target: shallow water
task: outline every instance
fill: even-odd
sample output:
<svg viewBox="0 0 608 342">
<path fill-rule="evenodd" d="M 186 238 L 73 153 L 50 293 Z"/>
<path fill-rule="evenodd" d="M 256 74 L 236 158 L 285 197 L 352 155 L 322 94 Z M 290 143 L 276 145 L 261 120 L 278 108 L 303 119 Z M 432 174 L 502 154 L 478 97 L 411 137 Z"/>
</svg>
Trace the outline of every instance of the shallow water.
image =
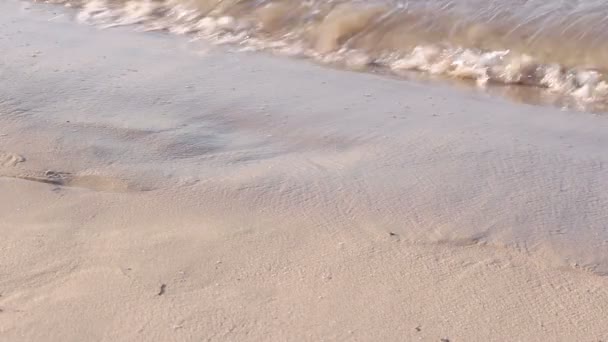
<svg viewBox="0 0 608 342">
<path fill-rule="evenodd" d="M 287 55 L 312 58 L 324 63 L 361 70 L 380 67 L 398 75 L 411 70 L 462 79 L 473 79 L 481 87 L 491 84 L 523 85 L 544 88 L 553 94 L 575 100 L 578 107 L 601 108 L 608 100 L 608 85 L 604 72 L 608 67 L 608 3 L 594 0 L 509 0 L 381 0 L 373 1 L 351 0 L 121 0 L 47 0 L 78 8 L 80 21 L 105 26 L 140 24 L 147 30 L 167 30 L 174 33 L 202 36 L 217 43 L 239 44 L 246 50 L 264 49 Z M 522 93 L 516 90 L 508 93 Z"/>
<path fill-rule="evenodd" d="M 126 30 L 96 30 L 71 22 L 49 23 L 60 11 L 45 12 L 50 6 L 25 6 L 43 9 L 43 17 L 34 20 L 37 11 L 3 12 L 4 22 L 18 22 L 5 27 L 0 45 L 6 52 L 2 108 L 2 150 L 8 152 L 6 176 L 103 192 L 173 191 L 186 202 L 211 204 L 248 214 L 243 222 L 264 222 L 265 226 L 281 229 L 298 224 L 342 234 L 369 234 L 371 239 L 395 236 L 411 243 L 484 244 L 522 251 L 552 265 L 581 268 L 608 275 L 608 200 L 607 121 L 602 117 L 561 112 L 547 108 L 512 105 L 506 102 L 423 85 L 362 74 L 346 73 L 263 54 L 235 54 L 212 49 L 203 55 L 193 52 L 185 40 L 162 34 L 135 34 Z M 99 11 L 96 21 L 117 24 L 116 18 L 104 19 Z M 220 40 L 230 36 L 228 31 L 208 36 Z M 158 18 L 138 26 L 151 28 Z M 229 18 L 220 16 L 215 22 L 230 22 Z M 532 89 L 517 85 L 505 88 Z M 250 48 L 252 38 L 243 38 Z"/>
</svg>

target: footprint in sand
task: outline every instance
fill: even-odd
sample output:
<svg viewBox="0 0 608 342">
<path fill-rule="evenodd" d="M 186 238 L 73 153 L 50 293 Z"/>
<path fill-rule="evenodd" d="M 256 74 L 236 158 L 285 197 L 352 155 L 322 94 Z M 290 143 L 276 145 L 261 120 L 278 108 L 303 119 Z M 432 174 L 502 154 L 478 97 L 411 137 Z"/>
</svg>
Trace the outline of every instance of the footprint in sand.
<svg viewBox="0 0 608 342">
<path fill-rule="evenodd" d="M 153 188 L 139 186 L 135 184 L 122 179 L 100 175 L 90 174 L 74 174 L 67 172 L 48 170 L 44 172 L 36 171 L 25 171 L 17 169 L 5 169 L 0 173 L 0 177 L 5 177 L 21 179 L 31 181 L 59 186 L 84 188 L 96 191 L 117 192 L 148 191 Z M 0 167 L 13 167 L 20 163 L 25 162 L 25 158 L 17 154 L 0 150 Z"/>
<path fill-rule="evenodd" d="M 25 161 L 25 158 L 17 154 L 9 152 L 1 151 L 0 152 L 0 166 L 15 166 L 20 163 Z"/>
<path fill-rule="evenodd" d="M 10 175 L 9 177 L 59 186 L 68 187 L 84 188 L 96 191 L 115 192 L 123 192 L 144 191 L 153 190 L 150 188 L 146 188 L 138 186 L 127 181 L 117 178 L 107 177 L 99 175 L 80 175 L 67 172 L 62 172 L 49 170 L 44 172 L 28 172 L 25 174 Z"/>
</svg>

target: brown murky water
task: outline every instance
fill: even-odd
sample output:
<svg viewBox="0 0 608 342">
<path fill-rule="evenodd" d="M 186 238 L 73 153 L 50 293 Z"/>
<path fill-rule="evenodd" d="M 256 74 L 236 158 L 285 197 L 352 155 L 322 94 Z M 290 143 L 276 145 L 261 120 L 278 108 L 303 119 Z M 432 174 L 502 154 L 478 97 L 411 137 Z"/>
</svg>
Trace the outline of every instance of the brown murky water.
<svg viewBox="0 0 608 342">
<path fill-rule="evenodd" d="M 608 67 L 608 3 L 595 0 L 348 0 L 50 0 L 78 8 L 78 19 L 84 22 L 107 26 L 138 24 L 148 30 L 167 30 L 174 33 L 199 35 L 218 43 L 240 44 L 245 50 L 262 49 L 289 55 L 313 58 L 321 62 L 361 70 L 380 67 L 398 75 L 411 70 L 461 79 L 472 79 L 481 87 L 491 84 L 525 85 L 548 90 L 549 96 L 534 94 L 531 98 L 560 96 L 583 107 L 590 106 L 601 109 L 608 101 L 608 84 L 604 72 Z M 506 92 L 528 100 L 529 90 L 512 90 Z"/>
</svg>

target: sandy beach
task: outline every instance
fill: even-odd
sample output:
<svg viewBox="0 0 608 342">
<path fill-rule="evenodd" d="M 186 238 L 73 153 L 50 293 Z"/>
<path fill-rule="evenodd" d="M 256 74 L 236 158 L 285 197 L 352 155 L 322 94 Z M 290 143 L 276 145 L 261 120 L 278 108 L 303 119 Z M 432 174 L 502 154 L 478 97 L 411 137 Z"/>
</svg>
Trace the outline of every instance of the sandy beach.
<svg viewBox="0 0 608 342">
<path fill-rule="evenodd" d="M 75 22 L 73 12 L 61 7 L 8 0 L 0 3 L 0 293 L 0 341 L 608 341 L 608 116 L 514 103 L 479 92 L 458 90 L 442 85 L 332 69 L 304 60 L 241 52 L 159 32 L 136 32 L 132 26 L 102 30 Z"/>
</svg>

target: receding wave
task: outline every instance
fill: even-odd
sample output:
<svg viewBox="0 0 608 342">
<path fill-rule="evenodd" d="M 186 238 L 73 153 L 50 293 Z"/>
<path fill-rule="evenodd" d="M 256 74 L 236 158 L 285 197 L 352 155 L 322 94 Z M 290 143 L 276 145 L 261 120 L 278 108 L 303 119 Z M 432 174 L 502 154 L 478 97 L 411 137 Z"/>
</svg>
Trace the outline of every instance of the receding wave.
<svg viewBox="0 0 608 342">
<path fill-rule="evenodd" d="M 603 71 L 608 70 L 608 5 L 604 1 L 584 0 L 414 0 L 407 1 L 317 0 L 49 0 L 77 8 L 79 21 L 108 27 L 137 24 L 147 30 L 166 30 L 173 33 L 198 35 L 214 42 L 240 45 L 245 50 L 271 50 L 277 53 L 312 58 L 318 61 L 356 69 L 383 68 L 397 74 L 412 70 L 458 78 L 473 79 L 481 86 L 492 83 L 533 86 L 589 103 L 608 103 L 608 82 Z"/>
</svg>

